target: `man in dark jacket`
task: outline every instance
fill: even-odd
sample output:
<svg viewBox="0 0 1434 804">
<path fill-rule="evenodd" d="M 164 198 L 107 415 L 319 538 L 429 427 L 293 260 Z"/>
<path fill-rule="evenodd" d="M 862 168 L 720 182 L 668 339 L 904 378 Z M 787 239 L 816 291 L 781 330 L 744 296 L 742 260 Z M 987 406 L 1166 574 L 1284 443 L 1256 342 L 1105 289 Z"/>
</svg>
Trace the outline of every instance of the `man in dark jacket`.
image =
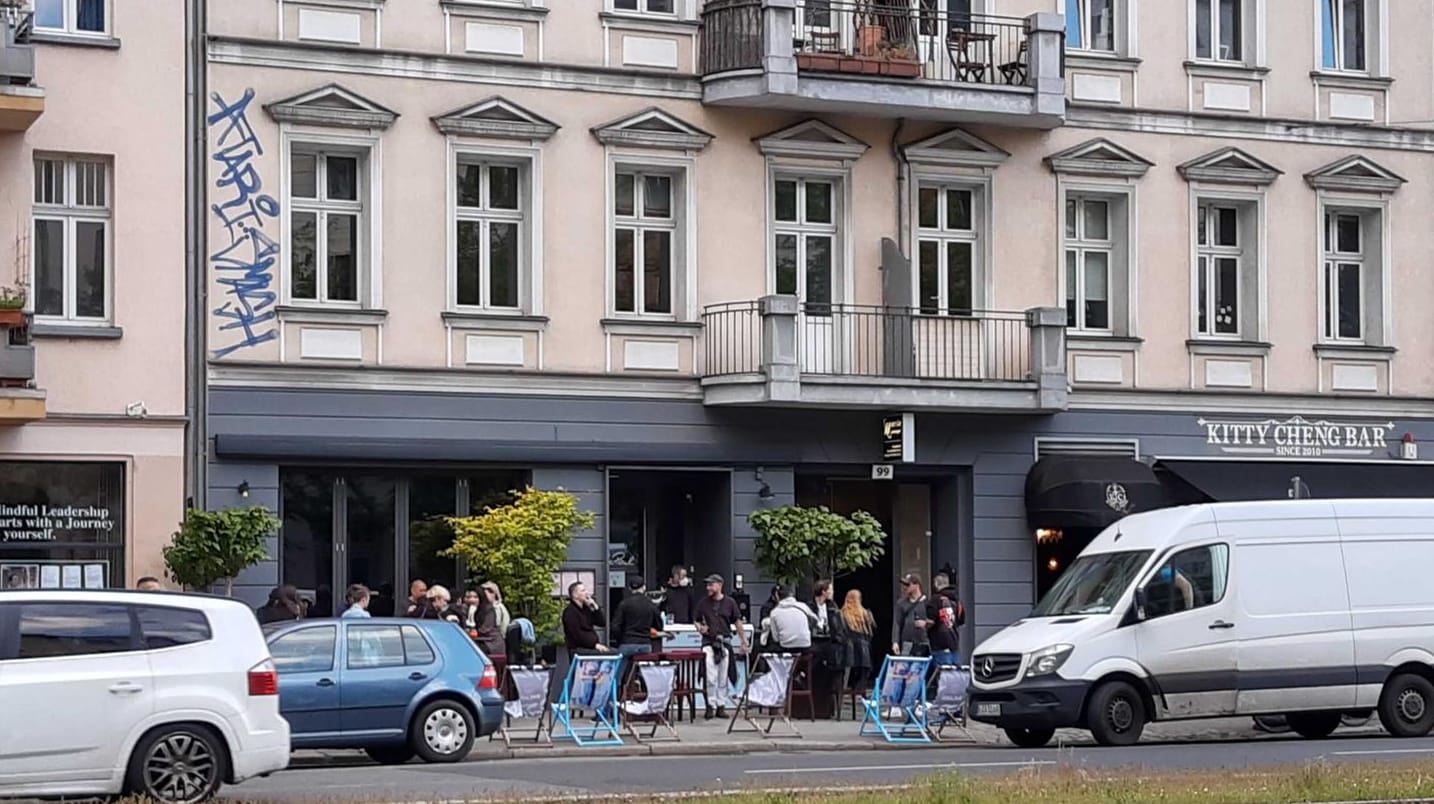
<svg viewBox="0 0 1434 804">
<path fill-rule="evenodd" d="M 641 577 L 635 575 L 627 583 L 629 594 L 618 606 L 614 614 L 611 631 L 617 641 L 619 653 L 626 657 L 652 653 L 654 636 L 662 631 L 663 625 L 658 606 L 647 597 L 645 583 Z"/>
<path fill-rule="evenodd" d="M 660 610 L 667 614 L 673 623 L 684 624 L 693 624 L 696 600 L 687 569 L 679 565 L 672 568 L 670 578 L 665 587 L 665 596 Z"/>
<path fill-rule="evenodd" d="M 895 604 L 892 631 L 892 655 L 927 655 L 929 648 L 926 614 L 926 598 L 922 591 L 920 577 L 913 573 L 908 573 L 900 579 L 903 593 Z"/>
<path fill-rule="evenodd" d="M 947 575 L 938 573 L 933 579 L 934 594 L 927 599 L 924 617 L 927 624 L 932 659 L 931 665 L 934 669 L 944 665 L 959 665 L 959 634 L 957 630 L 964 622 L 964 608 L 960 602 L 959 593 Z"/>
<path fill-rule="evenodd" d="M 606 618 L 593 599 L 591 593 L 584 584 L 578 582 L 571 585 L 568 591 L 570 602 L 562 615 L 562 622 L 566 648 L 573 655 L 588 655 L 608 652 L 608 647 L 600 642 L 597 628 L 607 626 Z"/>
</svg>

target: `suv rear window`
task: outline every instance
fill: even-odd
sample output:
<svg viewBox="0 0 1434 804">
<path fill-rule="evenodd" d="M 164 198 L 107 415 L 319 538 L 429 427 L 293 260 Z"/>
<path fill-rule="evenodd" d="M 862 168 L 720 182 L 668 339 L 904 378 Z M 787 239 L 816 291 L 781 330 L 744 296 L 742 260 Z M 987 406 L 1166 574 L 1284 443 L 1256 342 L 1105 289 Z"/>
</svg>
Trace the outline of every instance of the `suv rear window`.
<svg viewBox="0 0 1434 804">
<path fill-rule="evenodd" d="M 202 612 L 188 609 L 152 606 L 137 606 L 135 611 L 139 621 L 144 647 L 152 650 L 193 644 L 208 641 L 213 637 L 208 620 Z"/>
<path fill-rule="evenodd" d="M 84 603 L 27 603 L 18 606 L 18 627 L 19 641 L 17 658 L 23 659 L 90 655 L 130 651 L 137 648 L 129 608 L 124 606 Z"/>
</svg>

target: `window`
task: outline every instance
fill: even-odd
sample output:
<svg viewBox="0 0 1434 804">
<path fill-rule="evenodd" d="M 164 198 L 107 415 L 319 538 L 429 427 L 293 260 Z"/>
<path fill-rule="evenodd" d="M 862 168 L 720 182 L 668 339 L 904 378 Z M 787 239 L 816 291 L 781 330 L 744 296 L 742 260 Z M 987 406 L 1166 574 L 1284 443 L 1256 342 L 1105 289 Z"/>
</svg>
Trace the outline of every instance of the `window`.
<svg viewBox="0 0 1434 804">
<path fill-rule="evenodd" d="M 773 183 L 773 232 L 774 286 L 776 293 L 798 295 L 808 314 L 828 315 L 834 298 L 833 285 L 841 242 L 839 184 L 833 179 L 778 177 Z"/>
<path fill-rule="evenodd" d="M 675 13 L 676 0 L 611 0 L 613 10 L 633 12 L 671 15 Z"/>
<path fill-rule="evenodd" d="M 402 666 L 406 663 L 404 640 L 399 626 L 387 625 L 355 625 L 348 628 L 347 639 L 348 658 L 347 665 L 349 669 L 367 669 Z"/>
<path fill-rule="evenodd" d="M 200 643 L 212 639 L 212 634 L 208 620 L 202 612 L 186 609 L 143 606 L 135 608 L 145 649 L 159 649 Z"/>
<path fill-rule="evenodd" d="M 364 158 L 357 152 L 294 151 L 291 156 L 289 177 L 290 215 L 288 262 L 290 299 L 296 302 L 357 304 L 360 300 L 364 249 L 366 180 Z"/>
<path fill-rule="evenodd" d="M 34 313 L 41 317 L 83 323 L 101 323 L 109 318 L 110 235 L 111 197 L 109 164 L 93 158 L 37 157 L 35 163 L 33 266 Z"/>
<path fill-rule="evenodd" d="M 132 651 L 136 648 L 130 613 L 128 607 L 88 603 L 21 604 L 18 611 L 19 633 L 18 659 L 80 656 Z"/>
<path fill-rule="evenodd" d="M 327 672 L 333 670 L 336 635 L 335 625 L 299 629 L 283 635 L 270 644 L 271 655 L 280 674 L 295 673 Z"/>
<path fill-rule="evenodd" d="M 922 314 L 970 315 L 974 309 L 979 237 L 979 214 L 976 209 L 978 192 L 968 187 L 923 183 L 918 190 L 917 241 L 919 307 Z"/>
<path fill-rule="evenodd" d="M 1327 211 L 1325 215 L 1323 289 L 1325 300 L 1323 332 L 1325 339 L 1337 341 L 1363 341 L 1365 250 L 1362 215 L 1354 212 Z"/>
<path fill-rule="evenodd" d="M 1196 58 L 1220 61 L 1240 62 L 1243 58 L 1243 0 L 1196 0 L 1195 24 L 1196 36 Z"/>
<path fill-rule="evenodd" d="M 482 161 L 460 155 L 455 174 L 455 301 L 458 306 L 497 309 L 516 309 L 521 306 L 526 250 L 523 246 L 527 232 L 526 211 L 529 207 L 526 165 Z"/>
<path fill-rule="evenodd" d="M 613 199 L 614 213 L 614 305 L 617 312 L 642 315 L 671 315 L 674 310 L 674 264 L 676 260 L 676 242 L 679 236 L 676 201 L 680 193 L 679 180 L 673 174 L 635 171 L 619 168 L 614 175 Z"/>
<path fill-rule="evenodd" d="M 83 35 L 106 34 L 108 30 L 107 0 L 34 0 L 34 26 L 40 30 Z"/>
<path fill-rule="evenodd" d="M 1113 240 L 1110 202 L 1106 199 L 1071 196 L 1066 201 L 1065 238 L 1066 302 L 1068 327 L 1083 330 L 1104 331 L 1111 329 L 1111 311 L 1110 298 Z"/>
<path fill-rule="evenodd" d="M 1322 68 L 1329 70 L 1364 72 L 1367 68 L 1368 34 L 1369 27 L 1367 0 L 1320 0 L 1321 16 Z"/>
<path fill-rule="evenodd" d="M 403 626 L 401 630 L 406 660 L 407 665 L 424 665 L 431 664 L 436 661 L 435 654 L 425 638 L 415 626 Z"/>
<path fill-rule="evenodd" d="M 1229 561 L 1228 545 L 1218 544 L 1189 549 L 1175 554 L 1158 570 L 1145 587 L 1146 619 L 1152 619 L 1217 604 L 1222 600 L 1226 590 Z"/>
<path fill-rule="evenodd" d="M 1066 0 L 1067 47 L 1071 49 L 1106 52 L 1115 52 L 1115 5 L 1118 0 Z"/>
<path fill-rule="evenodd" d="M 1240 211 L 1236 206 L 1201 204 L 1197 211 L 1197 273 L 1196 282 L 1197 332 L 1202 335 L 1239 335 L 1241 319 L 1240 298 L 1242 249 Z"/>
</svg>

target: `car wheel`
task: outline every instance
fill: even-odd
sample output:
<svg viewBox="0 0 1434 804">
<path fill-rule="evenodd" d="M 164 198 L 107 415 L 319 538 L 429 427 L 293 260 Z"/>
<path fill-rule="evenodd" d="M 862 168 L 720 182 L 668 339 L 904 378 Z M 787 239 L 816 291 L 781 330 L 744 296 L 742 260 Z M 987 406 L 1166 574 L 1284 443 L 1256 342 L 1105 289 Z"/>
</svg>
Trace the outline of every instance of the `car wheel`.
<svg viewBox="0 0 1434 804">
<path fill-rule="evenodd" d="M 1287 714 L 1287 721 L 1292 731 L 1307 739 L 1322 739 L 1331 735 L 1340 725 L 1342 721 L 1340 713 L 1336 712 L 1303 712 Z"/>
<path fill-rule="evenodd" d="M 1289 725 L 1284 715 L 1262 715 L 1253 717 L 1256 729 L 1272 734 L 1280 734 L 1290 731 Z"/>
<path fill-rule="evenodd" d="M 1044 748 L 1054 736 L 1054 729 L 1032 729 L 1006 728 L 1002 729 L 1009 740 L 1018 747 L 1029 749 Z"/>
<path fill-rule="evenodd" d="M 214 798 L 227 774 L 226 759 L 221 743 L 209 729 L 193 725 L 173 725 L 159 728 L 144 737 L 131 757 L 127 774 L 127 790 L 129 794 L 164 804 L 194 804 Z"/>
<path fill-rule="evenodd" d="M 1138 691 L 1128 683 L 1121 681 L 1111 681 L 1102 685 L 1095 690 L 1088 704 L 1087 726 L 1098 744 L 1105 746 L 1124 746 L 1133 745 L 1139 740 L 1146 722 L 1145 705 Z"/>
<path fill-rule="evenodd" d="M 409 746 L 403 745 L 401 746 L 377 746 L 364 749 L 369 758 L 378 763 L 388 765 L 398 765 L 406 763 L 415 756 L 415 752 Z"/>
<path fill-rule="evenodd" d="M 1381 723 L 1390 734 L 1397 737 L 1424 737 L 1434 728 L 1434 684 L 1422 676 L 1410 673 L 1396 675 L 1386 683 L 1379 702 L 1378 712 Z"/>
<path fill-rule="evenodd" d="M 463 705 L 452 701 L 442 700 L 430 703 L 422 708 L 414 719 L 410 737 L 412 748 L 427 763 L 448 763 L 461 761 L 471 752 L 476 736 L 476 729 L 473 717 Z"/>
</svg>

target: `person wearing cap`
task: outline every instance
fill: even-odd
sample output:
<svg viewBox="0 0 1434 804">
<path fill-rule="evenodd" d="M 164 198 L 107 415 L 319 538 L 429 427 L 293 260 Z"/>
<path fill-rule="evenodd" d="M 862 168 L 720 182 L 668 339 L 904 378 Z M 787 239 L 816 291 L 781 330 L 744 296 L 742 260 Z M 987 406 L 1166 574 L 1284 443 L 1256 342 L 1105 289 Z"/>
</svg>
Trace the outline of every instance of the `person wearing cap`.
<svg viewBox="0 0 1434 804">
<path fill-rule="evenodd" d="M 662 631 L 663 627 L 661 615 L 657 605 L 647 596 L 645 582 L 640 576 L 634 575 L 628 581 L 627 586 L 629 594 L 618 606 L 614 612 L 611 631 L 618 639 L 618 652 L 626 658 L 653 652 L 653 642 Z"/>
<path fill-rule="evenodd" d="M 731 632 L 736 627 L 743 655 L 748 652 L 748 643 L 740 612 L 735 602 L 723 594 L 724 578 L 715 573 L 705 578 L 707 596 L 698 602 L 694 614 L 694 622 L 701 636 L 705 662 L 706 690 L 705 720 L 715 716 L 720 718 L 726 716 L 726 707 L 734 705 L 731 697 L 729 675 L 732 656 Z"/>
<path fill-rule="evenodd" d="M 923 593 L 921 579 L 914 573 L 909 573 L 900 578 L 904 594 L 896 601 L 892 630 L 893 638 L 892 655 L 926 655 L 929 651 L 929 635 L 927 630 L 926 609 L 926 598 Z"/>
</svg>

